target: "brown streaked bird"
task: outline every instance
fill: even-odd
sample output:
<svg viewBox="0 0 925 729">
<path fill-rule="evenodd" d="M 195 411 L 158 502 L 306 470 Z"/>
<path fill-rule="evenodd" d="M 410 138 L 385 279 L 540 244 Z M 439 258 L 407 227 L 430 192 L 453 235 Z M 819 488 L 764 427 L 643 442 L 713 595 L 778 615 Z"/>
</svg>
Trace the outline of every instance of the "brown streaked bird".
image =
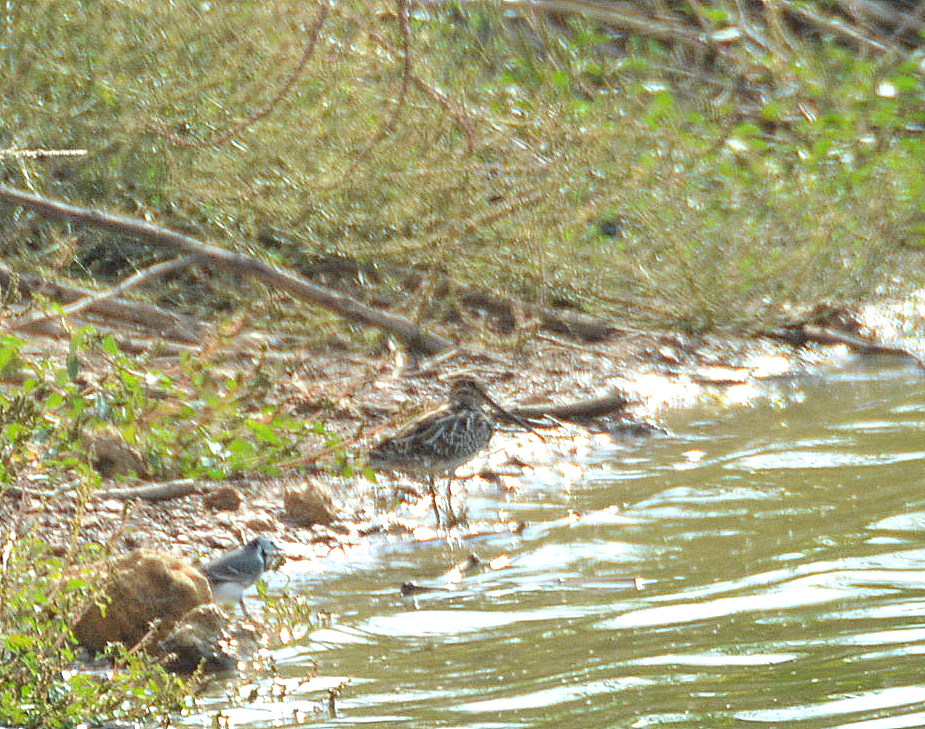
<svg viewBox="0 0 925 729">
<path fill-rule="evenodd" d="M 493 420 L 484 412 L 484 405 L 488 404 L 512 420 L 530 428 L 528 424 L 499 405 L 488 395 L 484 387 L 474 377 L 463 375 L 452 379 L 448 401 L 436 409 L 418 418 L 397 434 L 382 441 L 369 452 L 369 463 L 373 468 L 400 471 L 410 475 L 426 476 L 437 526 L 441 523 L 435 479 L 438 474 L 449 474 L 447 501 L 450 510 L 452 496 L 450 488 L 456 468 L 470 460 L 489 443 L 494 431 Z"/>
</svg>

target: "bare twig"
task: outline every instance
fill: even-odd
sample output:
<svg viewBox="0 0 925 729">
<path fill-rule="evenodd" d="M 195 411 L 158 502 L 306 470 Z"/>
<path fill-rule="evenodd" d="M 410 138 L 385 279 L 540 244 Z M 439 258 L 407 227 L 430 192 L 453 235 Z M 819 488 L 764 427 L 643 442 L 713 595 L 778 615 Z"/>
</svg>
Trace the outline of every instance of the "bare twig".
<svg viewBox="0 0 925 729">
<path fill-rule="evenodd" d="M 798 16 L 824 30 L 835 33 L 850 39 L 879 52 L 888 51 L 889 47 L 886 43 L 867 36 L 852 26 L 837 19 L 824 15 L 809 5 L 796 3 L 791 0 L 776 0 L 780 5 L 793 15 Z"/>
<path fill-rule="evenodd" d="M 299 299 L 329 308 L 350 319 L 388 331 L 397 337 L 409 348 L 428 354 L 435 354 L 454 345 L 448 338 L 426 331 L 405 317 L 388 313 L 367 305 L 352 297 L 312 283 L 296 273 L 282 269 L 247 255 L 204 243 L 192 237 L 136 218 L 106 213 L 98 210 L 74 206 L 0 184 L 0 200 L 29 208 L 47 216 L 62 218 L 150 241 L 155 244 L 205 258 L 211 264 L 238 274 L 250 275 L 268 285 L 282 290 Z"/>
<path fill-rule="evenodd" d="M 330 10 L 330 0 L 322 0 L 318 17 L 314 25 L 311 29 L 301 57 L 293 70 L 277 92 L 264 107 L 259 109 L 246 118 L 221 131 L 215 133 L 204 140 L 189 140 L 167 131 L 160 125 L 148 124 L 151 130 L 167 138 L 176 144 L 187 147 L 200 148 L 220 145 L 243 130 L 270 114 L 273 110 L 286 95 L 296 81 L 301 75 L 308 61 L 313 54 L 324 23 Z"/>
<path fill-rule="evenodd" d="M 378 131 L 340 177 L 341 181 L 348 179 L 380 143 L 392 132 L 405 104 L 412 76 L 413 62 L 411 48 L 411 36 L 408 12 L 408 0 L 395 0 L 398 10 L 399 26 L 402 44 L 402 76 L 400 88 L 391 110 L 386 120 Z"/>
<path fill-rule="evenodd" d="M 60 312 L 40 313 L 25 317 L 7 325 L 12 330 L 21 330 L 31 328 L 41 323 L 50 321 L 58 316 L 65 318 L 81 312 L 102 302 L 118 297 L 133 288 L 153 279 L 175 270 L 188 267 L 200 257 L 196 255 L 190 255 L 161 263 L 149 267 L 135 274 L 116 286 L 104 291 L 97 292 L 63 308 Z"/>
<path fill-rule="evenodd" d="M 79 157 L 88 155 L 88 150 L 84 149 L 62 149 L 58 150 L 46 149 L 0 149 L 0 159 L 9 158 L 17 158 L 40 159 L 59 157 Z"/>
<path fill-rule="evenodd" d="M 442 106 L 453 118 L 466 139 L 467 152 L 472 153 L 475 148 L 475 133 L 470 119 L 471 113 L 467 117 L 465 108 L 455 103 L 444 93 L 438 90 L 426 82 L 418 75 L 409 69 L 409 75 L 411 80 L 420 90 Z M 387 40 L 377 33 L 371 33 L 370 37 L 385 50 L 394 57 L 398 57 L 399 53 Z"/>
</svg>

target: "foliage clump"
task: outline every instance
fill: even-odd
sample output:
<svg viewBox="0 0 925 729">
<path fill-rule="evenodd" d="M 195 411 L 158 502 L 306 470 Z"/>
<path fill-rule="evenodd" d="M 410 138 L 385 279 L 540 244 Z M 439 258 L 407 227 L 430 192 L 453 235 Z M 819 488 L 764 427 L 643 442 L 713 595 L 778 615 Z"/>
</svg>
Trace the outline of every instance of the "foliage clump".
<svg viewBox="0 0 925 729">
<path fill-rule="evenodd" d="M 14 5 L 6 19 L 5 93 L 0 96 L 0 148 L 85 148 L 81 160 L 7 158 L 4 179 L 51 195 L 156 219 L 297 268 L 329 255 L 448 275 L 460 283 L 536 302 L 567 302 L 619 321 L 700 330 L 774 317 L 788 304 L 822 299 L 851 304 L 903 279 L 905 286 L 920 284 L 925 182 L 921 104 L 924 80 L 916 58 L 898 45 L 884 56 L 872 42 L 848 49 L 845 37 L 803 32 L 775 16 L 742 18 L 740 4 L 692 5 L 646 39 L 614 31 L 625 19 L 614 9 L 593 15 L 517 15 L 493 5 L 380 3 L 371 14 L 369 3 L 131 3 L 49 0 L 36 6 Z M 8 227 L 32 266 L 116 277 L 149 262 L 151 251 L 99 233 L 73 233 L 6 210 Z M 413 299 L 393 304 L 416 312 L 422 305 Z M 679 19 L 700 28 L 695 43 Z M 225 287 L 212 285 L 212 296 L 229 296 Z"/>
<path fill-rule="evenodd" d="M 99 597 L 92 585 L 92 560 L 103 556 L 99 549 L 88 548 L 65 556 L 57 555 L 40 541 L 11 527 L 5 532 L 0 561 L 0 689 L 0 724 L 5 726 L 65 729 L 92 721 L 95 725 L 115 720 L 132 721 L 163 720 L 188 708 L 190 685 L 166 672 L 143 655 L 112 647 L 110 664 L 90 670 L 71 629 L 78 614 Z"/>
</svg>

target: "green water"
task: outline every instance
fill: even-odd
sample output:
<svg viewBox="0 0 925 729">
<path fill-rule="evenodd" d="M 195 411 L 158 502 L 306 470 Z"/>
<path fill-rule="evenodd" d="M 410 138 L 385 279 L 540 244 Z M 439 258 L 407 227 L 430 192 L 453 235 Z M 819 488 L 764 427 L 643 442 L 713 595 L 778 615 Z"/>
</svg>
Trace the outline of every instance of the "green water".
<svg viewBox="0 0 925 729">
<path fill-rule="evenodd" d="M 474 501 L 476 510 L 504 507 L 530 524 L 521 537 L 491 536 L 457 547 L 384 542 L 337 565 L 328 577 L 303 577 L 322 607 L 333 614 L 332 624 L 276 656 L 292 695 L 228 713 L 236 727 L 295 726 L 294 711 L 317 709 L 318 687 L 349 677 L 332 718 L 326 710 L 304 719 L 310 726 L 493 727 L 776 727 L 878 729 L 925 726 L 925 405 L 925 380 L 915 369 L 883 363 L 769 386 L 767 397 L 745 408 L 677 412 L 667 420 L 672 435 L 614 445 L 591 453 L 588 476 L 574 484 L 552 480 Z M 472 550 L 487 558 L 508 553 L 513 566 L 467 577 L 458 590 L 402 599 L 397 588 L 403 581 L 440 575 Z M 322 679 L 299 686 L 315 661 Z M 627 578 L 642 577 L 644 589 L 634 590 Z"/>
</svg>

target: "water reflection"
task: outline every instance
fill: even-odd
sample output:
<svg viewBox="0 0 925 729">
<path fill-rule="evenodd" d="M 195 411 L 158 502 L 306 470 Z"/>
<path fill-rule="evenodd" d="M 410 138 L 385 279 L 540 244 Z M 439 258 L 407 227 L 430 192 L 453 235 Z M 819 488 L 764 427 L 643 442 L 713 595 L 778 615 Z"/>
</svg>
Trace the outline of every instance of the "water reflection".
<svg viewBox="0 0 925 729">
<path fill-rule="evenodd" d="M 899 368 L 814 378 L 773 394 L 762 404 L 725 412 L 698 411 L 672 415 L 672 437 L 637 442 L 589 456 L 589 476 L 574 482 L 546 477 L 541 488 L 477 500 L 478 508 L 514 511 L 531 525 L 520 536 L 486 537 L 475 546 L 484 558 L 510 553 L 513 566 L 468 577 L 454 590 L 401 599 L 397 589 L 404 581 L 442 575 L 473 546 L 385 544 L 381 555 L 328 579 L 313 577 L 312 590 L 335 621 L 277 657 L 283 675 L 297 679 L 316 660 L 323 675 L 351 678 L 338 703 L 341 719 L 316 713 L 305 721 L 312 726 L 371 725 L 416 727 L 682 727 L 761 726 L 875 729 L 925 726 L 925 689 L 921 669 L 925 643 L 925 408 L 921 375 L 913 369 Z M 233 715 L 236 726 L 295 725 L 290 700 L 252 713 Z M 638 592 L 626 578 L 641 575 L 646 587 Z"/>
</svg>

